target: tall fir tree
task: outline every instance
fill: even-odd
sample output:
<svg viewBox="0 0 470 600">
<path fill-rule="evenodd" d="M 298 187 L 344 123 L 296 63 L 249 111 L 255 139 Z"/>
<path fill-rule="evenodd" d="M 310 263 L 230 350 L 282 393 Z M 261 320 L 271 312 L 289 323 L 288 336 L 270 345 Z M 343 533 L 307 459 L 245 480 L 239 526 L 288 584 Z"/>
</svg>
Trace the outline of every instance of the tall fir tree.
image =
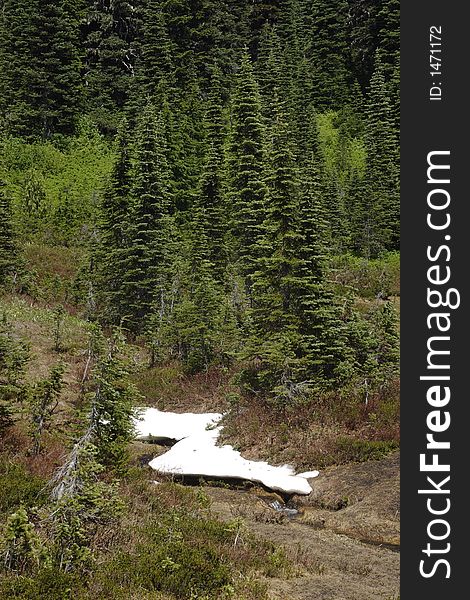
<svg viewBox="0 0 470 600">
<path fill-rule="evenodd" d="M 253 67 L 247 51 L 243 57 L 232 102 L 231 119 L 232 123 L 228 151 L 228 167 L 230 174 L 229 200 L 232 206 L 231 213 L 231 228 L 236 261 L 245 280 L 246 291 L 250 296 L 253 274 L 256 269 L 256 262 L 259 257 L 259 245 L 262 232 L 267 200 L 266 171 L 265 136 L 262 120 L 259 89 L 254 77 Z"/>
<path fill-rule="evenodd" d="M 208 258 L 212 264 L 216 280 L 220 283 L 224 283 L 228 261 L 227 238 L 227 226 L 224 172 L 223 166 L 225 125 L 222 92 L 222 85 L 221 74 L 217 66 L 213 66 L 211 86 L 208 97 L 205 119 L 207 153 L 203 170 L 201 176 L 198 193 L 193 210 L 196 214 L 195 218 L 206 239 L 209 250 Z"/>
<path fill-rule="evenodd" d="M 15 135 L 20 135 L 26 133 L 25 128 L 29 113 L 33 110 L 29 105 L 28 83 L 34 75 L 34 69 L 31 42 L 34 33 L 33 28 L 33 19 L 37 8 L 37 0 L 25 0 L 25 2 L 19 3 L 12 0 L 5 0 L 2 4 L 0 18 L 0 115 L 6 132 Z"/>
<path fill-rule="evenodd" d="M 182 253 L 182 266 L 180 286 L 172 318 L 172 336 L 175 342 L 175 348 L 187 372 L 191 373 L 206 370 L 217 357 L 217 339 L 220 334 L 221 290 L 214 277 L 214 267 L 210 260 L 209 241 L 206 237 L 200 211 L 196 211 L 187 240 Z"/>
<path fill-rule="evenodd" d="M 200 0 L 193 5 L 194 19 L 191 36 L 195 54 L 195 67 L 201 78 L 200 84 L 203 90 L 210 87 L 210 83 L 212 79 L 212 66 L 215 62 L 220 66 L 222 78 L 226 86 L 230 85 L 231 76 L 236 70 L 239 58 L 249 36 L 249 13 L 247 0 Z"/>
<path fill-rule="evenodd" d="M 104 193 L 100 207 L 98 227 L 98 240 L 92 252 L 92 271 L 95 280 L 102 316 L 106 322 L 118 324 L 125 313 L 125 308 L 127 300 L 122 289 L 122 284 L 127 268 L 127 257 L 126 250 L 129 225 L 129 214 L 131 207 L 131 148 L 130 137 L 126 120 L 122 120 L 116 139 L 117 155 L 109 181 Z"/>
<path fill-rule="evenodd" d="M 318 207 L 313 196 L 301 198 L 301 186 L 286 113 L 282 103 L 275 97 L 274 102 L 275 117 L 270 138 L 270 174 L 268 178 L 270 197 L 262 244 L 262 257 L 258 260 L 253 287 L 252 330 L 248 347 L 249 357 L 254 365 L 251 383 L 252 387 L 271 392 L 282 405 L 301 401 L 313 387 L 320 387 L 333 380 L 342 357 L 341 333 L 332 298 L 326 287 L 321 244 L 317 237 L 321 231 Z M 335 335 L 339 341 L 333 342 Z"/>
<path fill-rule="evenodd" d="M 87 16 L 85 47 L 85 73 L 87 102 L 92 105 L 87 107 L 92 114 L 94 119 L 105 132 L 112 132 L 117 129 L 120 116 L 127 102 L 135 70 L 135 52 L 134 45 L 136 34 L 136 18 L 135 11 L 131 3 L 126 0 L 116 0 L 112 2 L 105 0 L 93 0 Z"/>
<path fill-rule="evenodd" d="M 133 439 L 134 427 L 133 419 L 134 415 L 134 406 L 139 396 L 136 388 L 130 381 L 129 365 L 125 355 L 125 339 L 120 329 L 115 327 L 109 340 L 102 339 L 97 344 L 103 351 L 98 355 L 91 378 L 91 400 L 94 422 L 94 442 L 97 452 L 96 458 L 102 465 L 112 468 L 115 472 L 119 473 L 125 470 L 128 454 L 128 444 Z M 102 338 L 102 334 L 95 330 L 94 334 Z"/>
<path fill-rule="evenodd" d="M 310 62 L 314 80 L 314 97 L 315 107 L 321 111 L 339 109 L 349 96 L 349 75 L 347 67 L 347 21 L 348 9 L 347 0 L 335 0 L 331 1 L 319 0 L 305 1 L 305 18 L 308 25 L 308 36 L 306 46 L 306 56 Z"/>
<path fill-rule="evenodd" d="M 162 9 L 162 2 L 158 0 L 144 0 L 141 4 L 137 19 L 138 25 L 138 34 L 135 45 L 136 58 L 135 63 L 135 77 L 132 83 L 132 106 L 140 105 L 150 98 L 154 101 L 160 98 L 167 88 L 171 89 L 175 86 L 173 45 L 169 35 L 165 15 Z"/>
<path fill-rule="evenodd" d="M 396 143 L 399 144 L 400 122 L 400 4 L 399 0 L 383 0 L 381 8 L 378 13 L 377 17 L 378 25 L 378 42 L 377 53 L 383 66 L 384 76 L 390 100 L 393 117 L 393 121 L 396 137 Z"/>
<path fill-rule="evenodd" d="M 366 174 L 361 187 L 357 222 L 354 234 L 356 248 L 366 257 L 375 257 L 385 250 L 397 249 L 399 232 L 399 184 L 398 151 L 390 102 L 380 56 L 376 55 L 376 67 L 371 82 L 365 109 L 365 139 L 367 154 Z"/>
<path fill-rule="evenodd" d="M 125 326 L 134 331 L 142 330 L 147 316 L 151 313 L 156 299 L 160 297 L 165 287 L 168 261 L 168 248 L 170 232 L 169 210 L 171 206 L 168 183 L 168 170 L 163 121 L 152 105 L 148 103 L 139 121 L 135 151 L 135 167 L 133 173 L 133 187 L 132 191 L 133 205 L 131 209 L 125 247 L 125 273 L 121 288 L 127 309 L 127 314 L 122 316 L 125 320 Z"/>
<path fill-rule="evenodd" d="M 258 51 L 258 57 L 255 66 L 255 72 L 257 81 L 259 86 L 262 103 L 262 111 L 265 122 L 269 123 L 273 117 L 273 106 L 272 101 L 275 88 L 278 94 L 282 69 L 282 55 L 281 42 L 275 28 L 271 24 L 266 23 L 261 33 Z"/>
</svg>

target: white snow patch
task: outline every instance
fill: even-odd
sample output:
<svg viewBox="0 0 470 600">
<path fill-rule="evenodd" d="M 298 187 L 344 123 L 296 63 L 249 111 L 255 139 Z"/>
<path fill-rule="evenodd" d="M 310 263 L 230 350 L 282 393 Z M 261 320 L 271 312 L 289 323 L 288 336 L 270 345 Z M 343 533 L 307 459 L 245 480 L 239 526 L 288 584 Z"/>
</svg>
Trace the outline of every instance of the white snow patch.
<svg viewBox="0 0 470 600">
<path fill-rule="evenodd" d="M 191 413 L 179 414 L 159 411 L 152 408 L 142 409 L 140 419 L 136 421 L 137 439 L 146 440 L 179 440 L 169 451 L 151 461 L 148 465 L 160 473 L 199 476 L 205 476 L 240 479 L 260 483 L 273 490 L 291 494 L 308 495 L 312 490 L 306 476 L 313 477 L 318 475 L 317 471 L 296 475 L 292 467 L 288 465 L 276 467 L 261 461 L 252 461 L 245 459 L 230 444 L 219 447 L 216 443 L 222 428 L 216 425 L 223 416 L 219 413 L 195 414 Z"/>
<path fill-rule="evenodd" d="M 315 470 L 312 471 L 310 471 L 299 473 L 297 475 L 298 477 L 302 477 L 307 479 L 319 477 L 319 471 Z"/>
</svg>

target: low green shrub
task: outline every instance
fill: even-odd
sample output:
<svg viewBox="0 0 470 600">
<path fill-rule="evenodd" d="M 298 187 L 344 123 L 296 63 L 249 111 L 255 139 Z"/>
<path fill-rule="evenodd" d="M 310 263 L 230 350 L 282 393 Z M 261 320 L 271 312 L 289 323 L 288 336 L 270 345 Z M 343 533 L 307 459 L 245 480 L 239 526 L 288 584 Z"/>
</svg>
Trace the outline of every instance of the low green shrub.
<svg viewBox="0 0 470 600">
<path fill-rule="evenodd" d="M 44 491 L 44 487 L 46 483 L 43 479 L 28 472 L 22 464 L 6 461 L 0 463 L 0 510 L 5 513 L 10 512 L 21 505 L 28 507 L 42 505 L 46 499 L 46 495 Z"/>
<path fill-rule="evenodd" d="M 0 598 L 4 598 L 10 600 L 70 600 L 82 597 L 83 584 L 78 576 L 74 574 L 66 573 L 59 569 L 51 567 L 40 571 L 33 577 L 19 576 L 11 575 L 0 577 Z"/>
<path fill-rule="evenodd" d="M 338 438 L 336 444 L 338 453 L 345 462 L 365 462 L 371 460 L 378 460 L 384 457 L 393 451 L 399 449 L 399 443 L 395 441 L 358 440 L 345 436 Z"/>
<path fill-rule="evenodd" d="M 387 299 L 392 296 L 400 296 L 400 253 L 391 251 L 380 258 L 369 260 L 348 254 L 334 257 L 331 262 L 333 282 L 339 286 L 342 292 L 352 288 L 362 298 L 378 298 Z"/>
<path fill-rule="evenodd" d="M 232 570 L 229 562 L 219 550 L 219 546 L 233 541 L 230 532 L 225 529 L 223 524 L 210 520 L 203 520 L 176 512 L 173 512 L 142 529 L 141 541 L 133 551 L 121 551 L 101 568 L 98 577 L 102 598 L 122 597 L 116 594 L 116 589 L 159 591 L 175 595 L 179 598 L 207 597 L 207 599 L 229 597 L 232 584 Z"/>
</svg>

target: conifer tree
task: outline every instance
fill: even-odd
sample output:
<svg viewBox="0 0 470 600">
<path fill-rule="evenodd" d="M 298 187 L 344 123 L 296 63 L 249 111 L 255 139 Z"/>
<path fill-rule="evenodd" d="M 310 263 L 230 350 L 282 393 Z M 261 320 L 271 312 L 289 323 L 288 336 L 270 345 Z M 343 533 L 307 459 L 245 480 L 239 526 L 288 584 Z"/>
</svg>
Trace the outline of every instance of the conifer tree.
<svg viewBox="0 0 470 600">
<path fill-rule="evenodd" d="M 173 46 L 169 36 L 165 15 L 162 9 L 162 3 L 158 0 L 144 0 L 139 13 L 139 33 L 136 43 L 136 50 L 137 58 L 135 68 L 135 79 L 133 83 L 133 89 L 134 103 L 139 103 L 149 98 L 155 101 L 161 94 L 165 86 L 171 89 L 175 86 Z"/>
<path fill-rule="evenodd" d="M 249 48 L 252 56 L 256 59 L 258 56 L 258 52 L 263 29 L 265 25 L 272 26 L 277 24 L 280 12 L 280 2 L 277 0 L 253 0 L 250 12 L 249 11 L 250 27 L 251 31 Z"/>
<path fill-rule="evenodd" d="M 228 153 L 228 166 L 230 177 L 229 200 L 232 206 L 232 234 L 236 260 L 245 279 L 246 291 L 250 296 L 253 274 L 256 269 L 256 262 L 260 255 L 259 244 L 262 233 L 267 197 L 266 178 L 265 168 L 266 164 L 264 130 L 262 123 L 259 89 L 254 77 L 253 68 L 246 50 L 237 77 L 237 83 L 234 93 L 231 118 L 232 122 Z"/>
<path fill-rule="evenodd" d="M 270 136 L 269 173 L 267 181 L 269 188 L 269 203 L 260 249 L 263 256 L 257 260 L 257 268 L 253 277 L 253 307 L 251 312 L 252 326 L 250 355 L 260 364 L 256 377 L 262 390 L 285 396 L 291 382 L 296 380 L 297 376 L 296 370 L 301 343 L 301 337 L 299 333 L 299 322 L 294 308 L 296 292 L 302 284 L 298 278 L 301 265 L 300 251 L 301 239 L 299 216 L 299 189 L 293 151 L 289 136 L 285 112 L 276 92 L 274 103 L 274 120 Z"/>
<path fill-rule="evenodd" d="M 127 0 L 116 0 L 112 2 L 105 0 L 94 0 L 88 12 L 85 43 L 86 51 L 86 89 L 88 101 L 92 103 L 91 110 L 94 118 L 105 131 L 113 131 L 119 126 L 118 118 L 129 97 L 129 90 L 135 71 L 134 43 L 136 32 L 136 20 L 133 7 Z"/>
<path fill-rule="evenodd" d="M 348 20 L 348 40 L 350 47 L 350 55 L 351 65 L 354 75 L 359 83 L 362 90 L 366 90 L 374 69 L 374 58 L 375 52 L 379 43 L 378 39 L 379 27 L 377 15 L 383 2 L 377 2 L 374 0 L 366 0 L 356 1 L 354 0 L 349 2 Z"/>
<path fill-rule="evenodd" d="M 25 389 L 24 382 L 25 365 L 29 359 L 29 351 L 26 345 L 15 338 L 11 326 L 7 321 L 4 315 L 0 322 L 0 437 L 2 437 L 7 429 L 14 423 L 14 413 L 17 401 L 23 398 Z"/>
<path fill-rule="evenodd" d="M 201 219 L 196 215 L 192 224 L 187 246 L 188 252 L 183 258 L 182 278 L 172 318 L 172 327 L 176 350 L 187 372 L 192 373 L 207 369 L 216 358 L 216 343 L 219 332 L 219 318 L 221 299 L 221 291 L 214 278 L 214 268 L 211 262 L 208 242 L 201 224 Z"/>
<path fill-rule="evenodd" d="M 397 375 L 399 371 L 399 335 L 398 318 L 396 310 L 391 302 L 387 301 L 381 307 L 377 313 L 376 320 L 378 342 L 377 361 L 380 367 L 380 378 L 384 381 L 390 381 L 392 377 Z"/>
<path fill-rule="evenodd" d="M 347 64 L 347 24 L 348 6 L 346 0 L 335 0 L 326 2 L 322 0 L 305 1 L 305 18 L 308 25 L 308 36 L 306 48 L 306 55 L 309 60 L 314 73 L 314 98 L 316 110 L 338 109 L 347 100 L 349 87 Z"/>
<path fill-rule="evenodd" d="M 270 143 L 270 173 L 268 180 L 270 199 L 262 245 L 263 256 L 258 262 L 258 270 L 254 273 L 252 321 L 252 331 L 248 348 L 251 360 L 258 364 L 251 385 L 271 393 L 283 404 L 300 401 L 312 386 L 322 387 L 329 380 L 333 382 L 342 357 L 342 336 L 332 297 L 325 286 L 324 261 L 318 236 L 321 230 L 318 207 L 314 194 L 301 198 L 301 187 L 286 115 L 282 103 L 275 99 L 274 104 L 275 116 Z"/>
<path fill-rule="evenodd" d="M 194 13 L 194 18 L 191 35 L 195 55 L 194 59 L 197 72 L 201 74 L 201 79 L 200 83 L 203 90 L 210 86 L 212 78 L 212 64 L 217 63 L 220 67 L 224 81 L 229 86 L 231 77 L 224 77 L 231 74 L 236 70 L 239 58 L 249 36 L 249 9 L 247 0 L 200 0 L 193 9 Z"/>
<path fill-rule="evenodd" d="M 383 68 L 384 76 L 390 101 L 393 118 L 392 120 L 396 138 L 395 143 L 399 144 L 400 122 L 400 4 L 399 0 L 384 0 L 380 9 L 377 15 L 378 27 L 378 38 L 377 53 Z"/>
<path fill-rule="evenodd" d="M 223 168 L 224 146 L 224 123 L 221 74 L 216 65 L 213 70 L 211 87 L 207 102 L 207 109 L 205 120 L 207 153 L 203 170 L 201 176 L 199 191 L 193 208 L 198 227 L 205 237 L 209 248 L 208 260 L 212 263 L 214 277 L 221 284 L 224 280 L 228 260 L 226 236 L 227 232 L 227 224 Z"/>
<path fill-rule="evenodd" d="M 117 472 L 124 470 L 127 457 L 127 446 L 133 437 L 134 427 L 133 423 L 134 409 L 134 403 L 138 397 L 137 389 L 129 382 L 129 368 L 124 354 L 125 348 L 124 338 L 120 329 L 114 329 L 112 336 L 104 347 L 104 351 L 97 359 L 92 378 L 92 387 L 91 400 L 94 422 L 93 438 L 97 453 L 97 459 L 101 465 L 110 467 Z"/>
<path fill-rule="evenodd" d="M 125 300 L 122 290 L 122 281 L 125 275 L 126 267 L 126 248 L 129 225 L 129 212 L 131 208 L 131 150 L 127 122 L 122 120 L 116 140 L 117 155 L 108 184 L 103 195 L 99 213 L 98 232 L 99 239 L 94 249 L 92 267 L 97 285 L 103 319 L 108 322 L 119 324 L 120 320 L 125 313 Z"/>
<path fill-rule="evenodd" d="M 195 52 L 195 43 L 194 34 L 198 24 L 195 22 L 196 10 L 200 3 L 195 3 L 190 0 L 166 0 L 162 5 L 162 11 L 172 48 L 175 83 L 179 90 L 183 90 L 193 79 L 196 67 Z"/>
<path fill-rule="evenodd" d="M 365 257 L 376 256 L 386 249 L 396 249 L 398 244 L 399 226 L 399 183 L 398 154 L 390 104 L 380 57 L 377 54 L 377 65 L 372 78 L 365 111 L 366 118 L 365 137 L 367 156 L 366 172 L 359 209 L 360 215 L 359 219 L 360 225 L 356 233 L 356 246 Z"/>
<path fill-rule="evenodd" d="M 129 221 L 129 227 L 125 249 L 125 275 L 120 290 L 122 306 L 127 306 L 127 314 L 122 316 L 125 320 L 125 326 L 134 331 L 142 330 L 145 319 L 152 310 L 155 300 L 159 298 L 166 285 L 166 274 L 168 259 L 168 247 L 170 235 L 170 223 L 169 219 L 170 197 L 168 187 L 168 172 L 163 125 L 161 118 L 152 105 L 148 104 L 140 119 L 137 135 L 135 154 L 134 184 L 132 190 L 133 204 Z"/>
<path fill-rule="evenodd" d="M 45 549 L 25 508 L 20 507 L 17 511 L 9 516 L 7 521 L 4 540 L 0 549 L 0 556 L 4 567 L 8 570 L 22 574 L 32 570 L 39 565 L 45 557 Z"/>
<path fill-rule="evenodd" d="M 204 165 L 205 143 L 204 113 L 201 90 L 195 71 L 187 75 L 187 82 L 183 93 L 177 94 L 175 104 L 172 108 L 172 116 L 173 128 L 168 133 L 171 145 L 171 152 L 169 156 L 171 169 L 171 186 L 174 208 L 182 219 L 187 217 L 197 194 L 201 171 Z"/>
<path fill-rule="evenodd" d="M 93 539 L 100 527 L 113 523 L 122 510 L 123 504 L 118 495 L 118 481 L 109 483 L 98 478 L 106 468 L 97 461 L 98 452 L 91 439 L 92 426 L 74 445 L 65 462 L 60 468 L 52 481 L 53 487 L 51 496 L 53 501 L 48 521 L 53 541 L 52 556 L 60 569 L 66 572 L 86 570 L 90 568 L 94 558 L 92 546 Z"/>
<path fill-rule="evenodd" d="M 42 446 L 42 437 L 45 430 L 50 426 L 52 418 L 58 406 L 60 395 L 62 391 L 64 383 L 63 379 L 64 369 L 64 365 L 60 363 L 52 368 L 49 377 L 34 384 L 29 390 L 28 397 L 32 425 L 31 430 L 31 435 L 33 442 L 32 452 L 36 455 L 40 453 Z"/>
<path fill-rule="evenodd" d="M 58 469 L 51 482 L 53 503 L 49 520 L 54 543 L 53 556 L 61 569 L 65 571 L 88 569 L 93 559 L 92 541 L 98 529 L 113 522 L 122 510 L 123 504 L 118 494 L 119 480 L 103 480 L 100 476 L 107 468 L 118 474 L 124 472 L 127 456 L 127 446 L 133 435 L 133 402 L 138 398 L 134 386 L 130 383 L 127 362 L 124 356 L 124 338 L 117 328 L 107 342 L 98 326 L 92 326 L 90 333 L 89 357 L 95 364 L 87 384 L 89 407 L 84 431 L 74 444 L 63 465 Z"/>
<path fill-rule="evenodd" d="M 258 58 L 255 64 L 255 72 L 257 81 L 259 85 L 263 114 L 266 123 L 269 123 L 273 117 L 273 106 L 272 101 L 275 88 L 278 95 L 281 92 L 280 87 L 280 80 L 282 76 L 282 57 L 281 42 L 275 28 L 271 24 L 266 23 L 262 31 L 258 51 Z"/>
<path fill-rule="evenodd" d="M 34 68 L 31 43 L 34 34 L 33 27 L 33 19 L 38 8 L 36 0 L 26 0 L 20 3 L 13 0 L 5 0 L 2 4 L 0 18 L 0 115 L 7 132 L 14 135 L 20 135 L 25 132 L 25 125 L 28 113 L 33 110 L 29 105 L 29 98 L 28 83 L 34 75 Z"/>
</svg>

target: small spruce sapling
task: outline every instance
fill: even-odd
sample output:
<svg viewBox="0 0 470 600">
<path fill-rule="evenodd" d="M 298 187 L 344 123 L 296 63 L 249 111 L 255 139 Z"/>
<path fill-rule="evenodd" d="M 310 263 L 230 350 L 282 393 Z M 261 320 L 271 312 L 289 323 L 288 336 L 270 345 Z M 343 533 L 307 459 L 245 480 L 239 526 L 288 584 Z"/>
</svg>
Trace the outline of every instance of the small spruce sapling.
<svg viewBox="0 0 470 600">
<path fill-rule="evenodd" d="M 60 353 L 64 351 L 64 329 L 65 317 L 66 313 L 64 308 L 61 304 L 53 311 L 54 325 L 53 333 L 54 347 L 54 351 Z"/>
<path fill-rule="evenodd" d="M 63 378 L 65 367 L 64 363 L 60 363 L 52 368 L 49 377 L 34 384 L 31 388 L 29 394 L 29 399 L 31 414 L 31 436 L 33 441 L 32 454 L 37 455 L 41 452 L 43 433 L 51 424 L 52 418 L 58 407 L 60 397 L 64 384 Z"/>
<path fill-rule="evenodd" d="M 2 437 L 6 431 L 14 422 L 15 403 L 22 399 L 24 389 L 23 378 L 26 364 L 29 359 L 29 351 L 27 346 L 22 342 L 16 339 L 9 324 L 4 315 L 0 323 L 0 437 Z"/>
<path fill-rule="evenodd" d="M 9 571 L 14 571 L 20 574 L 30 571 L 35 567 L 38 567 L 42 561 L 46 558 L 45 550 L 38 535 L 37 534 L 26 510 L 21 506 L 17 511 L 9 516 L 6 525 L 4 535 L 3 547 L 1 552 L 2 564 L 5 569 Z"/>
</svg>

